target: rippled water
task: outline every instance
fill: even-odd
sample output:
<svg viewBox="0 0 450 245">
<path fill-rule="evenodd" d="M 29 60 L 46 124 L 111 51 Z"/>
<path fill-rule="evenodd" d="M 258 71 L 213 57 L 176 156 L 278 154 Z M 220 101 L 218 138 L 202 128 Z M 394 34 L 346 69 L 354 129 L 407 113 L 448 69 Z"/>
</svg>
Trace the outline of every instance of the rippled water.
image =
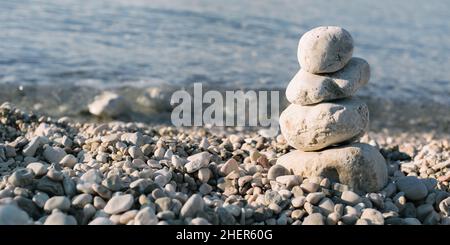
<svg viewBox="0 0 450 245">
<path fill-rule="evenodd" d="M 355 55 L 368 59 L 372 69 L 372 77 L 369 85 L 359 93 L 363 95 L 404 100 L 417 100 L 450 105 L 450 25 L 448 21 L 450 5 L 446 0 L 422 1 L 418 0 L 382 1 L 363 0 L 350 3 L 344 0 L 326 1 L 303 1 L 296 0 L 274 1 L 265 0 L 251 1 L 230 0 L 226 1 L 106 0 L 57 0 L 39 1 L 15 0 L 11 1 L 0 1 L 0 84 L 27 84 L 35 85 L 49 84 L 63 88 L 69 85 L 88 85 L 104 88 L 124 85 L 153 87 L 168 84 L 177 87 L 187 86 L 196 81 L 229 88 L 258 88 L 263 87 L 284 88 L 299 68 L 296 58 L 297 42 L 303 32 L 320 25 L 339 25 L 349 30 L 356 42 Z"/>
</svg>

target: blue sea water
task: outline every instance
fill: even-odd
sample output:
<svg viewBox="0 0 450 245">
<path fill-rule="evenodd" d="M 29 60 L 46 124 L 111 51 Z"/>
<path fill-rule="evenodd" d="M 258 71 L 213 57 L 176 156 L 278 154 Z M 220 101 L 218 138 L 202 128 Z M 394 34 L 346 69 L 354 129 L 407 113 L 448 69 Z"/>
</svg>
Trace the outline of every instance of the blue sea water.
<svg viewBox="0 0 450 245">
<path fill-rule="evenodd" d="M 218 1 L 194 0 L 188 1 L 171 0 L 0 0 L 0 84 L 40 86 L 47 83 L 59 88 L 68 85 L 91 86 L 103 88 L 118 86 L 135 86 L 154 87 L 166 84 L 183 87 L 198 81 L 228 88 L 284 88 L 299 68 L 296 56 L 298 39 L 306 31 L 319 25 L 336 25 L 344 27 L 352 34 L 356 45 L 354 55 L 365 58 L 370 63 L 372 76 L 368 86 L 360 91 L 364 95 L 407 100 L 431 101 L 450 105 L 450 3 L 445 0 L 422 1 L 418 0 L 378 1 L 367 0 L 353 1 L 340 0 L 328 1 L 315 0 L 247 1 L 236 0 Z"/>
</svg>

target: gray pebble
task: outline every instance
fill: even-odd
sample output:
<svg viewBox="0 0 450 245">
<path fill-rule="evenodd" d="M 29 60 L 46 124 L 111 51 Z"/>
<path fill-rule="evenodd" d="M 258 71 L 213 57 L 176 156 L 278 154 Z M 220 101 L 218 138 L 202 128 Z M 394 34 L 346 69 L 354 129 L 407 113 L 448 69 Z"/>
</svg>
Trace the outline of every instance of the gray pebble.
<svg viewBox="0 0 450 245">
<path fill-rule="evenodd" d="M 319 213 L 315 213 L 308 215 L 304 220 L 302 224 L 303 225 L 324 225 L 324 217 Z"/>
</svg>

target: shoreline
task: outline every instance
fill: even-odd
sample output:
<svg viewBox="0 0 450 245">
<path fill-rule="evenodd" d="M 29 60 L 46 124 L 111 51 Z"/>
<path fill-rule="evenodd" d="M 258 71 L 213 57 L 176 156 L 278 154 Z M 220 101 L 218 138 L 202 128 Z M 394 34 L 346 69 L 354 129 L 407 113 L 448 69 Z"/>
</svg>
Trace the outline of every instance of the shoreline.
<svg viewBox="0 0 450 245">
<path fill-rule="evenodd" d="M 150 87 L 136 87 L 128 86 L 108 88 L 85 86 L 77 86 L 67 85 L 55 88 L 50 85 L 24 85 L 19 87 L 12 84 L 0 84 L 0 96 L 4 101 L 8 101 L 30 112 L 47 115 L 56 118 L 66 116 L 73 118 L 81 122 L 107 122 L 113 120 L 117 120 L 129 122 L 139 122 L 170 125 L 170 114 L 173 108 L 170 104 L 170 99 L 173 92 L 181 88 L 169 85 Z M 366 102 L 369 108 L 371 121 L 370 130 L 377 132 L 387 129 L 396 131 L 413 132 L 424 132 L 433 131 L 450 136 L 450 101 L 443 101 L 436 98 L 407 97 L 395 98 L 373 94 L 368 90 L 362 89 L 355 97 L 359 98 Z M 127 112 L 114 118 L 100 118 L 90 115 L 87 105 L 93 101 L 95 97 L 104 91 L 111 91 L 123 97 L 127 104 Z M 284 94 L 285 88 L 263 88 L 256 91 L 266 91 L 270 90 L 279 91 L 280 99 L 280 113 L 288 104 Z M 216 90 L 222 93 L 231 88 L 215 87 L 204 87 L 204 92 L 209 89 Z M 187 86 L 186 91 L 192 95 L 192 86 Z M 235 90 L 240 89 L 247 92 L 249 88 L 235 88 Z"/>
<path fill-rule="evenodd" d="M 320 177 L 307 179 L 292 175 L 278 176 L 269 171 L 275 163 L 277 158 L 292 150 L 281 136 L 274 138 L 264 138 L 254 131 L 233 129 L 183 128 L 177 129 L 170 126 L 115 121 L 106 123 L 81 122 L 67 117 L 56 119 L 28 114 L 14 108 L 12 104 L 4 103 L 0 108 L 0 130 L 1 154 L 0 209 L 11 210 L 9 221 L 30 224 L 265 224 L 270 225 L 303 224 L 450 224 L 448 213 L 450 170 L 450 139 L 447 134 L 418 132 L 414 134 L 391 131 L 369 132 L 360 141 L 379 147 L 388 164 L 389 184 L 382 190 L 376 193 L 355 193 L 346 186 Z M 415 189 L 404 190 L 397 182 L 406 175 L 413 176 L 415 184 L 426 186 L 427 196 L 415 201 L 409 200 Z M 30 152 L 30 144 L 35 146 L 34 152 Z"/>
</svg>

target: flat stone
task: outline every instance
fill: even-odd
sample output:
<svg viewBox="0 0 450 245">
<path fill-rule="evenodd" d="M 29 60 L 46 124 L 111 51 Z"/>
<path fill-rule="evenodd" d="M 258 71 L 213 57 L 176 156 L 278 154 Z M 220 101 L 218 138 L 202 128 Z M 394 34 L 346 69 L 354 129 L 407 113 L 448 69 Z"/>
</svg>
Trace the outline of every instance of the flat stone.
<svg viewBox="0 0 450 245">
<path fill-rule="evenodd" d="M 104 209 L 105 212 L 109 214 L 118 214 L 129 210 L 132 206 L 134 202 L 134 197 L 130 194 L 124 194 L 126 195 L 114 196 L 107 202 L 107 203 Z"/>
<path fill-rule="evenodd" d="M 39 162 L 31 162 L 33 163 L 29 163 L 26 168 L 29 169 L 31 169 L 35 176 L 42 176 L 46 174 L 47 172 L 47 166 Z"/>
<path fill-rule="evenodd" d="M 361 219 L 363 219 L 367 220 L 370 225 L 384 225 L 384 218 L 382 214 L 382 213 L 375 209 L 369 208 L 365 208 L 361 216 Z"/>
<path fill-rule="evenodd" d="M 314 213 L 309 215 L 304 219 L 302 225 L 324 225 L 324 218 L 322 214 L 318 213 Z"/>
<path fill-rule="evenodd" d="M 301 69 L 288 84 L 286 91 L 286 98 L 290 103 L 302 105 L 310 105 L 322 102 L 351 97 L 357 92 L 357 90 L 368 83 L 370 76 L 370 68 L 368 63 L 364 59 L 358 58 L 352 58 L 348 64 L 342 69 L 334 73 L 320 74 L 312 74 Z"/>
<path fill-rule="evenodd" d="M 87 204 L 91 203 L 93 199 L 92 195 L 84 193 L 82 194 L 80 194 L 74 197 L 73 196 L 72 202 L 72 206 L 79 208 L 81 208 L 85 206 Z"/>
<path fill-rule="evenodd" d="M 55 209 L 57 209 L 63 211 L 68 211 L 70 207 L 71 204 L 69 199 L 67 197 L 63 196 L 54 196 L 47 200 L 46 204 L 45 202 L 44 210 L 48 212 L 50 212 Z"/>
<path fill-rule="evenodd" d="M 293 171 L 294 174 L 306 177 L 320 176 L 325 177 L 335 182 L 339 182 L 347 185 L 357 192 L 361 191 L 366 192 L 374 192 L 382 189 L 387 184 L 387 173 L 386 162 L 384 158 L 378 150 L 370 145 L 361 143 L 354 143 L 350 145 L 326 149 L 320 152 L 311 152 L 293 151 L 284 155 L 277 160 L 277 164 L 281 165 L 288 169 Z"/>
<path fill-rule="evenodd" d="M 314 205 L 318 204 L 320 201 L 321 200 L 325 197 L 325 194 L 321 192 L 312 192 L 314 193 L 309 193 L 306 197 L 306 201 Z"/>
<path fill-rule="evenodd" d="M 55 212 L 50 215 L 47 218 L 44 224 L 45 225 L 77 225 L 77 221 L 76 220 L 73 216 L 64 214 L 64 213 L 59 212 Z"/>
<path fill-rule="evenodd" d="M 364 134 L 368 127 L 369 119 L 369 113 L 367 105 L 363 102 L 357 99 L 345 99 L 331 102 L 326 102 L 314 105 L 305 106 L 293 104 L 289 105 L 281 114 L 279 119 L 281 132 L 287 141 L 289 145 L 299 150 L 306 151 L 316 151 L 336 144 L 354 141 Z"/>
<path fill-rule="evenodd" d="M 7 204 L 9 205 L 0 205 L 0 225 L 25 225 L 29 224 L 30 220 L 28 214 L 16 206 L 11 204 Z"/>
<path fill-rule="evenodd" d="M 340 27 L 334 26 L 319 26 L 307 32 L 300 38 L 297 55 L 300 66 L 308 72 L 313 73 L 328 73 L 337 71 L 343 68 L 351 58 L 353 53 L 353 40 L 349 32 Z"/>
<path fill-rule="evenodd" d="M 13 173 L 8 179 L 8 181 L 11 185 L 21 187 L 26 186 L 32 183 L 34 176 L 34 174 L 32 170 L 30 169 L 24 168 L 14 171 Z"/>
<path fill-rule="evenodd" d="M 341 195 L 341 200 L 345 203 L 349 205 L 353 206 L 361 202 L 362 200 L 360 196 L 354 192 L 352 191 L 344 191 Z"/>
<path fill-rule="evenodd" d="M 56 147 L 52 147 L 47 145 L 44 150 L 43 155 L 46 160 L 51 163 L 59 163 L 63 158 L 63 157 L 67 155 L 63 148 Z"/>
<path fill-rule="evenodd" d="M 187 173 L 192 173 L 199 170 L 199 169 L 208 167 L 209 162 L 211 157 L 211 154 L 208 152 L 202 152 L 188 157 L 187 159 L 189 162 L 185 164 L 185 166 Z"/>
<path fill-rule="evenodd" d="M 152 208 L 148 207 L 144 207 L 146 208 L 141 209 L 136 215 L 134 219 L 134 224 L 137 225 L 155 225 L 158 223 L 158 219 L 156 215 L 155 216 L 155 212 Z"/>
<path fill-rule="evenodd" d="M 407 199 L 415 201 L 423 199 L 427 196 L 428 192 L 426 185 L 419 179 L 417 177 L 413 176 L 406 176 L 399 179 L 398 179 L 396 183 L 397 187 L 400 191 L 404 192 Z"/>
<path fill-rule="evenodd" d="M 193 194 L 185 203 L 182 208 L 180 212 L 180 217 L 186 218 L 189 217 L 196 217 L 196 216 L 199 212 L 203 211 L 204 207 L 204 202 L 202 198 L 199 194 Z"/>
</svg>

